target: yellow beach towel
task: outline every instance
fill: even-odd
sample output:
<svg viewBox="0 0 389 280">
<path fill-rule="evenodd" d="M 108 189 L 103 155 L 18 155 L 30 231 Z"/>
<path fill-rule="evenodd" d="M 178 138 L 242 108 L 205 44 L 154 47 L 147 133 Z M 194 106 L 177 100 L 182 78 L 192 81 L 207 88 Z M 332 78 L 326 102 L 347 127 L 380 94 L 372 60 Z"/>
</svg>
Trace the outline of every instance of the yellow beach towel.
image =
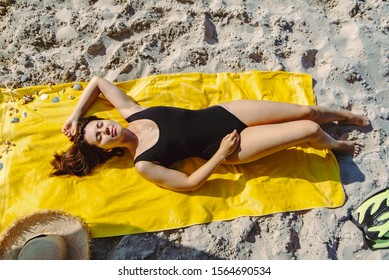
<svg viewBox="0 0 389 280">
<path fill-rule="evenodd" d="M 1 108 L 0 211 L 0 228 L 1 232 L 16 219 L 40 209 L 62 210 L 81 217 L 89 224 L 93 237 L 102 237 L 170 229 L 208 222 L 231 219 L 242 216 L 258 216 L 278 212 L 299 210 L 317 207 L 337 207 L 343 204 L 345 198 L 335 157 L 329 150 L 316 150 L 308 146 L 296 147 L 275 154 L 253 163 L 237 166 L 221 166 L 198 191 L 190 193 L 178 193 L 161 188 L 141 178 L 134 169 L 133 161 L 128 153 L 121 157 L 115 157 L 86 177 L 48 177 L 52 170 L 50 163 L 54 153 L 69 148 L 71 144 L 61 132 L 61 128 L 78 101 L 82 91 L 75 88 L 73 83 L 47 86 L 34 86 L 13 90 L 1 89 L 0 102 Z M 143 106 L 166 105 L 194 109 L 201 108 L 227 101 L 241 99 L 258 99 L 282 101 L 301 104 L 315 104 L 310 75 L 294 73 L 249 71 L 242 73 L 220 73 L 214 74 L 194 73 L 155 75 L 116 84 Z M 118 119 L 123 125 L 127 124 L 115 109 L 101 96 L 88 112 L 102 117 Z M 177 164 L 177 168 L 190 171 L 204 162 L 199 159 L 191 159 Z M 12 102 L 11 95 L 19 101 Z M 85 89 L 86 83 L 80 83 Z"/>
</svg>

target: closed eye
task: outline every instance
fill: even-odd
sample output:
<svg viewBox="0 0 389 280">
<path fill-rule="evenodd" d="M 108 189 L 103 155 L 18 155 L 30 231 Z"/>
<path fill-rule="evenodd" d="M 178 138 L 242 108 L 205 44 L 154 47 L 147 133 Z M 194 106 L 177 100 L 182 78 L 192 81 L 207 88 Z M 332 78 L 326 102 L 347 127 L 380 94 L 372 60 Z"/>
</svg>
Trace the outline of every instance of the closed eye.
<svg viewBox="0 0 389 280">
<path fill-rule="evenodd" d="M 97 132 L 95 137 L 97 142 L 100 143 L 101 141 L 101 133 L 99 132 Z M 97 122 L 96 124 L 96 128 L 100 129 L 103 125 L 103 123 L 101 122 Z"/>
<path fill-rule="evenodd" d="M 96 134 L 96 140 L 99 144 L 101 141 L 101 134 L 102 133 L 98 132 Z"/>
</svg>

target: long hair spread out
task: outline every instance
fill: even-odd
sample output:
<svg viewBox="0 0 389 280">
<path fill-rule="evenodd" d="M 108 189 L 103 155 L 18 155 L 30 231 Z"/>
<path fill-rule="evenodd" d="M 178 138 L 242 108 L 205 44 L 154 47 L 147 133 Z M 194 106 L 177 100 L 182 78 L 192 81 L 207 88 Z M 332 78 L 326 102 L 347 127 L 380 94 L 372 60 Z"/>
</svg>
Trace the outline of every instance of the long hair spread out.
<svg viewBox="0 0 389 280">
<path fill-rule="evenodd" d="M 100 120 L 102 119 L 95 116 L 91 116 L 82 119 L 79 123 L 76 134 L 74 138 L 74 144 L 65 152 L 59 153 L 55 153 L 54 158 L 51 163 L 55 170 L 52 173 L 52 175 L 68 175 L 84 176 L 92 172 L 92 171 L 96 166 L 105 162 L 114 156 L 122 156 L 125 151 L 121 148 L 114 148 L 108 151 L 87 143 L 84 138 L 85 128 L 88 123 L 95 120 Z"/>
</svg>

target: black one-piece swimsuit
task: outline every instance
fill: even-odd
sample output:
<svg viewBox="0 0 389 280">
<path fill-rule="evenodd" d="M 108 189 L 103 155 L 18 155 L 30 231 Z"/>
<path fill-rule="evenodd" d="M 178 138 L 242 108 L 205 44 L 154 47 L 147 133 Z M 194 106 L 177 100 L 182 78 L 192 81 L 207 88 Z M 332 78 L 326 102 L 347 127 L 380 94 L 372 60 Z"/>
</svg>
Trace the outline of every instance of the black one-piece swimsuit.
<svg viewBox="0 0 389 280">
<path fill-rule="evenodd" d="M 195 110 L 191 110 L 173 107 L 158 106 L 145 109 L 130 116 L 126 120 L 129 122 L 142 119 L 149 119 L 157 124 L 159 131 L 159 138 L 156 144 L 136 157 L 134 162 L 143 161 L 149 161 L 156 162 L 166 167 L 179 160 L 192 157 L 199 157 L 208 160 L 215 154 L 219 147 L 222 139 L 228 134 L 232 132 L 236 129 L 239 134 L 247 126 L 222 106 L 213 106 L 205 109 Z"/>
</svg>

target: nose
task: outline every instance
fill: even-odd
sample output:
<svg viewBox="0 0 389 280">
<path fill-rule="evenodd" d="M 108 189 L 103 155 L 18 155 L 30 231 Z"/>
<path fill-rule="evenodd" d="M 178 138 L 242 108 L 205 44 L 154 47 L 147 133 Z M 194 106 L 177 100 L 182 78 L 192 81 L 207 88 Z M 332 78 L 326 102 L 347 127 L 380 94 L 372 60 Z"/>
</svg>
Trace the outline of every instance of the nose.
<svg viewBox="0 0 389 280">
<path fill-rule="evenodd" d="M 105 127 L 100 128 L 99 132 L 100 130 L 100 134 L 101 133 L 108 135 L 110 135 L 110 131 L 108 127 L 108 126 Z"/>
</svg>

